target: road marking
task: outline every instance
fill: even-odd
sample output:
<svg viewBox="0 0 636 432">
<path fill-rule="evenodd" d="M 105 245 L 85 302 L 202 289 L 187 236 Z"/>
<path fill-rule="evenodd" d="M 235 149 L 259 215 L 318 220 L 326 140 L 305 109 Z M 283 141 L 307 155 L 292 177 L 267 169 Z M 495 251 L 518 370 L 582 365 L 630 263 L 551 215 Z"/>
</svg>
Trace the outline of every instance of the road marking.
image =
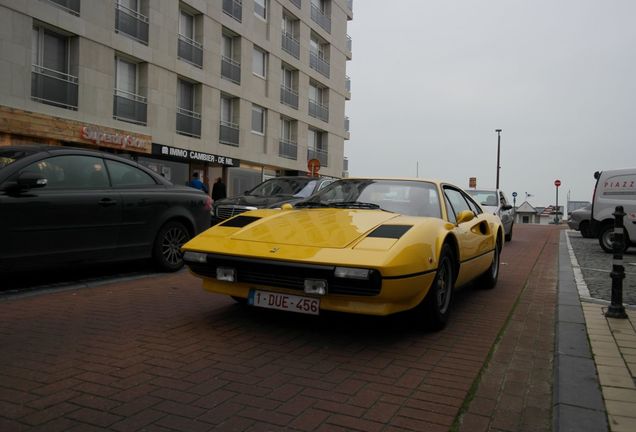
<svg viewBox="0 0 636 432">
<path fill-rule="evenodd" d="M 570 242 L 569 233 L 566 232 L 565 234 L 567 246 L 574 274 L 575 280 L 580 297 L 588 299 L 592 298 L 586 283 L 585 283 L 580 266 L 579 265 Z"/>
</svg>

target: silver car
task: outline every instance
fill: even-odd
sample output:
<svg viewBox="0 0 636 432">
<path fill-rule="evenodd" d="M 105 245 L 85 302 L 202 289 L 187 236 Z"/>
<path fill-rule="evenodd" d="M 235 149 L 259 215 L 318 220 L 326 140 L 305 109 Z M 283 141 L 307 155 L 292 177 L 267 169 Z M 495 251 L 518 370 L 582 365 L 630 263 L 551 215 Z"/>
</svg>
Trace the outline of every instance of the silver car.
<svg viewBox="0 0 636 432">
<path fill-rule="evenodd" d="M 503 191 L 494 189 L 490 190 L 482 189 L 466 189 L 466 192 L 472 196 L 483 209 L 484 211 L 492 213 L 499 216 L 504 227 L 505 237 L 506 242 L 512 240 L 514 221 L 515 216 L 513 206 L 509 204 L 506 196 Z"/>
<path fill-rule="evenodd" d="M 591 204 L 589 205 L 570 212 L 568 220 L 568 225 L 571 229 L 580 231 L 581 235 L 585 238 L 590 238 L 594 237 L 592 234 L 590 227 L 591 219 L 591 211 L 592 207 Z"/>
</svg>

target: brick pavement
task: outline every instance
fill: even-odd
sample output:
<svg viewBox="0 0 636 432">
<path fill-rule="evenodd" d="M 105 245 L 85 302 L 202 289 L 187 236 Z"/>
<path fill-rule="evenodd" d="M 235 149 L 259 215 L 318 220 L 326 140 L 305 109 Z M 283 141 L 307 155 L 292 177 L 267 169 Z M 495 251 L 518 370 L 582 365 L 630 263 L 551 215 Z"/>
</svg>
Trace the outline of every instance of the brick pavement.
<svg viewBox="0 0 636 432">
<path fill-rule="evenodd" d="M 469 287 L 457 291 L 451 324 L 439 334 L 412 331 L 400 317 L 385 319 L 326 314 L 316 318 L 236 306 L 230 299 L 202 292 L 199 281 L 186 272 L 88 288 L 14 298 L 0 302 L 0 431 L 178 430 L 297 431 L 446 431 L 453 428 L 467 430 L 522 430 L 544 414 L 539 396 L 551 391 L 547 379 L 551 365 L 546 355 L 550 348 L 550 297 L 554 295 L 554 227 L 516 226 L 514 240 L 504 249 L 500 283 L 493 291 Z M 513 429 L 510 419 L 521 403 L 528 412 Z M 488 364 L 492 348 L 499 334 L 503 334 Z M 518 389 L 523 383 L 531 390 L 520 396 Z M 476 398 L 466 402 L 473 389 Z M 469 429 L 469 420 L 478 426 Z M 458 417 L 463 406 L 466 414 Z"/>
</svg>

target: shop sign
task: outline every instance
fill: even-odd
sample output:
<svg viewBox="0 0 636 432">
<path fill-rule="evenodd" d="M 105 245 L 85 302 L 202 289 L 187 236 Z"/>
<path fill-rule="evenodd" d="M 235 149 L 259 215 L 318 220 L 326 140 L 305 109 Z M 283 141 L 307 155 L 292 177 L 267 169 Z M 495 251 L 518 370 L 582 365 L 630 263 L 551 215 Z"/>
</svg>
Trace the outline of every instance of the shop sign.
<svg viewBox="0 0 636 432">
<path fill-rule="evenodd" d="M 81 138 L 92 141 L 98 145 L 103 145 L 111 147 L 115 146 L 123 149 L 140 150 L 144 152 L 147 152 L 151 142 L 150 140 L 124 133 L 102 129 L 94 126 L 85 126 L 81 128 Z"/>
<path fill-rule="evenodd" d="M 185 162 L 193 162 L 191 161 L 206 162 L 226 166 L 239 166 L 239 160 L 230 157 L 217 155 L 191 150 L 156 144 L 152 143 L 152 154 L 171 158 L 181 160 Z"/>
</svg>

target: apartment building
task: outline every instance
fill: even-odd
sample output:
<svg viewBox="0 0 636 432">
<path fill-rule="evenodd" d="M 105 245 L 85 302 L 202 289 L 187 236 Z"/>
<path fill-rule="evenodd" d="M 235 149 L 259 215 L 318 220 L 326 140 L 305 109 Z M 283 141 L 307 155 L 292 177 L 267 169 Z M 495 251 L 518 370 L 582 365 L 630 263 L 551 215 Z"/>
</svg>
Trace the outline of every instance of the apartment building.
<svg viewBox="0 0 636 432">
<path fill-rule="evenodd" d="M 321 176 L 340 177 L 345 173 L 344 142 L 349 138 L 348 119 L 345 115 L 345 101 L 350 99 L 350 81 L 346 74 L 347 61 L 352 59 L 351 39 L 347 35 L 347 22 L 352 19 L 352 0 L 0 0 L 0 146 L 34 142 L 104 149 L 126 155 L 168 177 L 173 183 L 182 184 L 196 171 L 211 185 L 216 177 L 224 177 L 230 194 L 242 192 L 270 176 L 307 173 L 308 160 L 319 159 Z"/>
</svg>

